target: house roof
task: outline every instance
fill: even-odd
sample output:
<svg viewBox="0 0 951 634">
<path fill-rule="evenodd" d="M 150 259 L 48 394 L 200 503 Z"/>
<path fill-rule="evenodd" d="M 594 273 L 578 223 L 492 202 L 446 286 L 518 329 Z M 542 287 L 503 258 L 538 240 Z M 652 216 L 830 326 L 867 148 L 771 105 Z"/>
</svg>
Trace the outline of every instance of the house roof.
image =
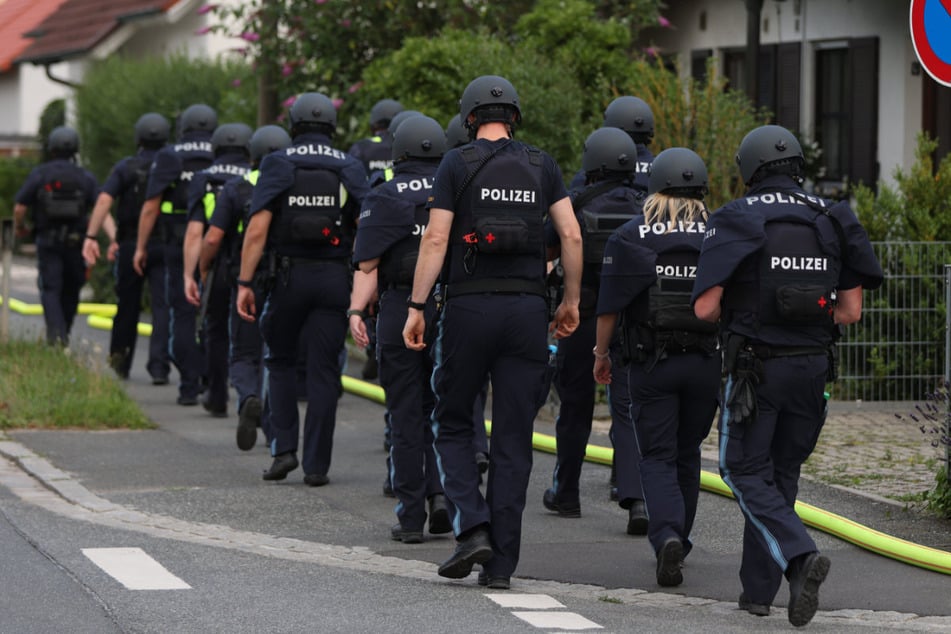
<svg viewBox="0 0 951 634">
<path fill-rule="evenodd" d="M 35 27 L 49 16 L 62 4 L 65 0 L 0 0 L 0 74 L 5 73 L 12 68 L 14 60 L 26 49 L 30 46 L 33 40 L 23 35 Z"/>
<path fill-rule="evenodd" d="M 37 64 L 53 63 L 65 59 L 82 55 L 88 52 L 127 22 L 164 13 L 178 2 L 178 0 L 66 0 L 61 2 L 59 8 L 26 34 L 35 40 L 15 61 L 19 63 L 30 62 Z"/>
</svg>

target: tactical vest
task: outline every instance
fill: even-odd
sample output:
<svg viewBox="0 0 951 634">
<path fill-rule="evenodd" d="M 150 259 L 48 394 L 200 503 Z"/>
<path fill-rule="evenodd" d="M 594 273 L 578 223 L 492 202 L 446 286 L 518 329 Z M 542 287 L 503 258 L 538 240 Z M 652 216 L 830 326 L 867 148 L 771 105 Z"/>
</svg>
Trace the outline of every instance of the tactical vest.
<svg viewBox="0 0 951 634">
<path fill-rule="evenodd" d="M 153 159 L 153 155 L 131 157 L 126 163 L 126 182 L 132 183 L 122 194 L 117 205 L 117 241 L 123 241 L 135 240 L 137 236 L 138 222 L 142 206 L 145 201 L 150 167 Z"/>
<path fill-rule="evenodd" d="M 230 269 L 236 279 L 240 271 L 241 253 L 243 246 L 245 226 L 245 222 L 249 215 L 253 189 L 257 182 L 260 175 L 259 170 L 252 170 L 245 174 L 236 185 L 237 194 L 235 199 L 241 203 L 240 213 L 234 226 L 234 231 L 226 232 L 230 239 L 229 259 Z"/>
<path fill-rule="evenodd" d="M 712 354 L 718 347 L 717 324 L 696 318 L 690 301 L 695 279 L 700 243 L 699 238 L 694 245 L 681 243 L 659 248 L 655 262 L 656 282 L 643 297 L 631 304 L 622 314 L 620 333 L 622 352 L 626 359 L 638 362 L 648 361 L 655 363 L 670 354 L 693 352 Z M 657 238 L 648 234 L 646 242 L 657 244 Z"/>
<path fill-rule="evenodd" d="M 84 173 L 78 166 L 71 164 L 54 164 L 47 172 L 43 183 L 37 193 L 37 204 L 36 211 L 48 222 L 54 224 L 63 224 L 75 222 L 84 216 L 86 211 L 85 196 L 83 185 Z"/>
<path fill-rule="evenodd" d="M 407 235 L 395 243 L 383 253 L 379 266 L 380 275 L 379 286 L 384 289 L 393 288 L 411 289 L 419 253 L 419 244 L 428 222 L 429 216 L 429 211 L 427 207 L 428 189 L 421 192 L 414 192 L 401 197 L 407 205 L 414 204 L 413 217 L 413 224 L 406 227 Z"/>
<path fill-rule="evenodd" d="M 216 167 L 220 167 L 225 168 L 224 164 L 210 166 L 206 171 L 205 189 L 205 193 L 202 198 L 202 202 L 204 211 L 205 223 L 209 223 L 213 214 L 217 197 L 226 182 L 237 176 L 244 176 L 248 173 L 249 168 L 239 165 L 226 165 L 227 169 L 223 169 L 220 171 L 214 171 Z"/>
<path fill-rule="evenodd" d="M 352 237 L 353 228 L 343 215 L 343 208 L 346 203 L 346 190 L 342 187 L 338 174 L 328 169 L 296 166 L 294 176 L 294 184 L 284 196 L 274 235 L 274 244 L 278 255 L 283 256 L 316 259 L 347 257 Z"/>
<path fill-rule="evenodd" d="M 545 251 L 543 221 L 548 208 L 543 199 L 542 156 L 539 150 L 527 147 L 518 152 L 503 151 L 486 160 L 484 148 L 471 145 L 461 149 L 469 170 L 467 191 L 462 192 L 461 205 L 451 232 L 448 282 L 450 295 L 484 292 L 521 292 L 545 295 L 544 276 Z"/>
<path fill-rule="evenodd" d="M 187 197 L 189 184 L 197 173 L 209 167 L 213 161 L 212 147 L 210 142 L 206 141 L 181 142 L 174 147 L 176 152 L 181 157 L 182 165 L 182 170 L 176 182 L 163 193 L 160 209 L 162 214 L 184 217 L 187 213 Z"/>
<path fill-rule="evenodd" d="M 834 324 L 833 315 L 836 298 L 836 288 L 841 267 L 840 258 L 822 248 L 815 220 L 820 212 L 816 212 L 812 219 L 797 219 L 787 216 L 780 220 L 767 220 L 765 227 L 767 243 L 760 253 L 757 268 L 758 283 L 738 284 L 724 294 L 724 306 L 730 309 L 754 314 L 758 326 L 801 327 L 814 327 L 821 331 L 831 331 Z"/>
</svg>

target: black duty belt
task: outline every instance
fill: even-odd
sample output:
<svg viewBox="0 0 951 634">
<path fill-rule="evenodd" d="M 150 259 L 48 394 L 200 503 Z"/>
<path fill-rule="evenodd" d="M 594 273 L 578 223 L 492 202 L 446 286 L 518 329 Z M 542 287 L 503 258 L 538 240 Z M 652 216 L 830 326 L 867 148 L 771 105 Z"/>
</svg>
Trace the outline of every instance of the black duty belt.
<svg viewBox="0 0 951 634">
<path fill-rule="evenodd" d="M 826 355 L 828 352 L 828 347 L 818 346 L 771 346 L 763 344 L 751 344 L 750 347 L 753 353 L 757 358 L 765 360 L 766 359 L 797 356 L 820 355 Z"/>
<path fill-rule="evenodd" d="M 452 283 L 447 285 L 445 294 L 447 299 L 463 295 L 478 294 L 529 294 L 547 297 L 547 290 L 543 280 L 530 280 L 518 278 L 485 278 Z"/>
</svg>

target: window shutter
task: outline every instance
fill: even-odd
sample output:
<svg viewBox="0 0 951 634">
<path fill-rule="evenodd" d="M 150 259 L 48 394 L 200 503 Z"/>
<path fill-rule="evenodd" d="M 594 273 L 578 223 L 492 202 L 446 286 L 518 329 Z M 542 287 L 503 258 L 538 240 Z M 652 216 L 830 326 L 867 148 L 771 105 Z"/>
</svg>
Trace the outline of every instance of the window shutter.
<svg viewBox="0 0 951 634">
<path fill-rule="evenodd" d="M 790 130 L 798 133 L 800 129 L 801 70 L 801 44 L 796 42 L 781 44 L 777 47 L 776 72 L 777 95 L 776 104 L 776 123 Z"/>
<path fill-rule="evenodd" d="M 877 183 L 879 167 L 877 155 L 878 143 L 878 37 L 850 39 L 848 70 L 848 91 L 851 101 L 850 139 L 849 178 L 852 183 L 861 182 L 874 189 Z"/>
</svg>

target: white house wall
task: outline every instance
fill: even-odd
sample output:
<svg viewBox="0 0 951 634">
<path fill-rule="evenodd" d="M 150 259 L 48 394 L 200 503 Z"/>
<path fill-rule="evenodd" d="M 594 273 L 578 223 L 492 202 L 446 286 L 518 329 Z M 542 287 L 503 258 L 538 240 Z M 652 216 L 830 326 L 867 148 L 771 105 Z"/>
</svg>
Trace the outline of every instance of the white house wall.
<svg viewBox="0 0 951 634">
<path fill-rule="evenodd" d="M 814 54 L 816 45 L 850 38 L 874 36 L 879 37 L 879 88 L 878 147 L 881 179 L 891 182 L 896 167 L 907 167 L 913 163 L 916 137 L 921 128 L 922 96 L 921 75 L 913 76 L 910 69 L 916 59 L 909 34 L 909 2 L 892 0 L 764 0 L 761 17 L 760 44 L 787 43 L 797 41 L 803 44 L 801 104 L 801 127 L 811 136 L 814 131 Z M 684 74 L 689 72 L 691 50 L 712 49 L 716 55 L 727 49 L 745 46 L 747 13 L 744 0 L 699 0 L 670 2 L 664 14 L 673 24 L 673 29 L 651 29 L 650 40 L 664 54 L 677 52 Z M 706 28 L 701 31 L 701 16 L 706 13 Z"/>
</svg>

